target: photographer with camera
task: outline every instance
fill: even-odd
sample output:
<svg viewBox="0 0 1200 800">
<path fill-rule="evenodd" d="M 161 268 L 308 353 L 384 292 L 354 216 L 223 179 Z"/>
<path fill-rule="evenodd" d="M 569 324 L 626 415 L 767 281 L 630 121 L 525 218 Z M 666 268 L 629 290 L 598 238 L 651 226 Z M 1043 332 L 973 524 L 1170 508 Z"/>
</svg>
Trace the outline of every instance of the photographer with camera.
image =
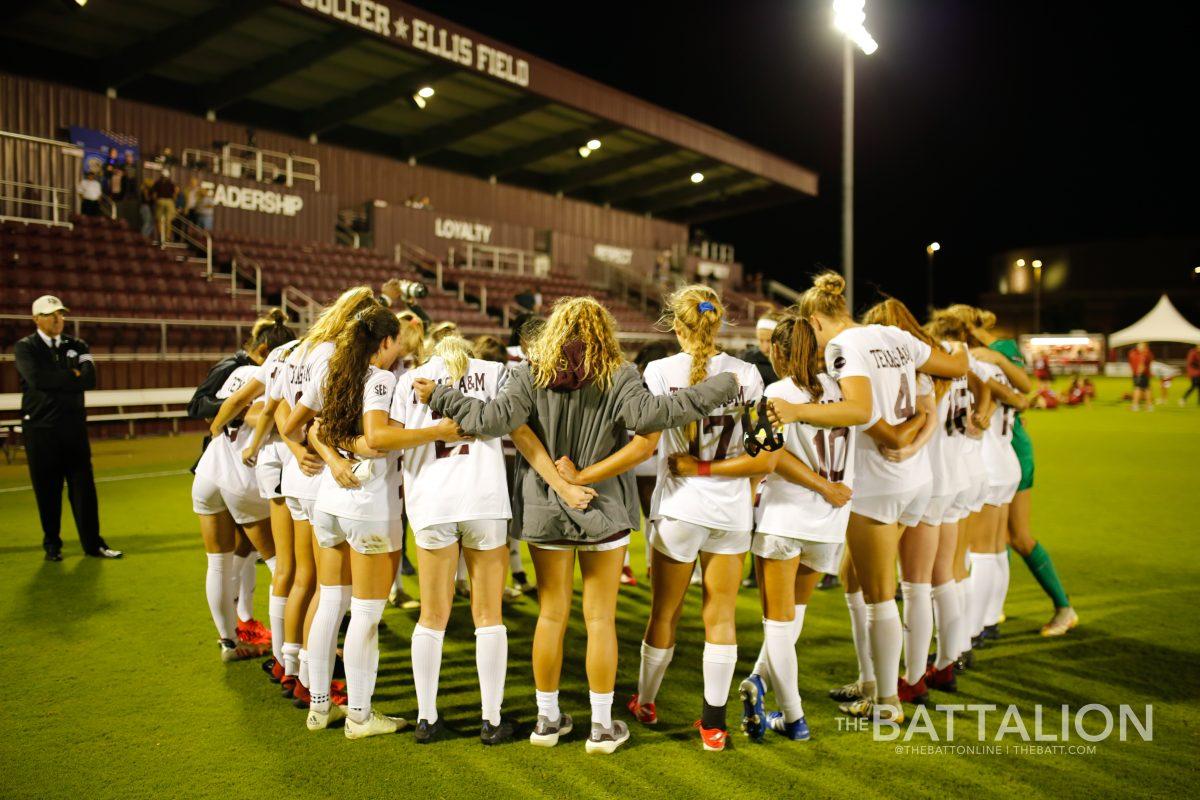
<svg viewBox="0 0 1200 800">
<path fill-rule="evenodd" d="M 382 285 L 378 301 L 383 305 L 398 314 L 407 309 L 416 314 L 428 328 L 432 320 L 416 301 L 428 295 L 428 288 L 422 283 L 418 281 L 396 278 L 392 278 Z"/>
</svg>

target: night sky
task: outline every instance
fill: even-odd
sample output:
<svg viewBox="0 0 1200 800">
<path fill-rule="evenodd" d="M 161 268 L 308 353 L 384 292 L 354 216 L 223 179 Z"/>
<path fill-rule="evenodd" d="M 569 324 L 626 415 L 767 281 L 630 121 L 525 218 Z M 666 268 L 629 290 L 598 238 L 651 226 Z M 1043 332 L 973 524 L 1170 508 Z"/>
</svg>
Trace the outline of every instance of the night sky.
<svg viewBox="0 0 1200 800">
<path fill-rule="evenodd" d="M 867 26 L 881 46 L 875 55 L 857 58 L 856 261 L 860 305 L 879 287 L 918 308 L 925 305 L 925 243 L 940 240 L 937 301 L 971 300 L 985 288 L 989 256 L 1017 245 L 1197 234 L 1198 186 L 1197 66 L 1188 4 L 867 0 Z M 417 0 L 422 7 L 637 96 L 703 121 L 819 172 L 822 186 L 820 198 L 702 226 L 712 237 L 733 243 L 746 266 L 802 288 L 810 271 L 840 264 L 841 41 L 830 25 L 829 1 L 558 3 L 539 14 L 513 3 Z M 1155 281 L 1155 266 L 1140 265 L 1137 281 Z"/>
</svg>

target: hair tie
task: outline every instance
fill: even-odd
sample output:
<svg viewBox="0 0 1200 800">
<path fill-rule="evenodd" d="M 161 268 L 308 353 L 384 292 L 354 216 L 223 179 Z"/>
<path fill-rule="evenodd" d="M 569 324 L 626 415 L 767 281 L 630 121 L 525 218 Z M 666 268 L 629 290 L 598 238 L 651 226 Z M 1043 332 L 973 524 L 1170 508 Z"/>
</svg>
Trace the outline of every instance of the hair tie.
<svg viewBox="0 0 1200 800">
<path fill-rule="evenodd" d="M 704 301 L 699 303 L 697 307 L 699 312 L 713 311 L 717 310 L 714 304 L 708 301 Z"/>
</svg>

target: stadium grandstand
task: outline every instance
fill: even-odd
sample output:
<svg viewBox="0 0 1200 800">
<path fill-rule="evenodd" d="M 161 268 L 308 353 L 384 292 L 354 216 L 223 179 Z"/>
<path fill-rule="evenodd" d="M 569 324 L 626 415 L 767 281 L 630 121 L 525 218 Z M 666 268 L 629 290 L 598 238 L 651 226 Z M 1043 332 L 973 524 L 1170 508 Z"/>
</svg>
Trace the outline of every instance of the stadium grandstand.
<svg viewBox="0 0 1200 800">
<path fill-rule="evenodd" d="M 731 346 L 752 342 L 755 315 L 796 296 L 787 286 L 752 275 L 730 246 L 697 238 L 693 225 L 816 195 L 815 173 L 705 125 L 640 100 L 407 4 L 385 0 L 107 0 L 86 5 L 61 1 L 17 4 L 0 34 L 0 341 L 0 396 L 18 392 L 11 345 L 29 332 L 30 302 L 41 294 L 58 294 L 71 310 L 68 330 L 90 342 L 99 362 L 99 389 L 132 392 L 195 386 L 215 360 L 235 349 L 259 311 L 280 305 L 300 327 L 346 286 L 407 278 L 428 288 L 421 305 L 434 320 L 454 320 L 466 333 L 508 336 L 510 323 L 532 296 L 546 308 L 559 296 L 591 293 L 614 312 L 628 346 L 668 335 L 653 328 L 664 292 L 684 282 L 703 281 L 721 289 L 737 325 L 727 332 Z M 107 420 L 139 413 L 139 430 L 177 423 L 168 404 L 133 394 Z M 81 179 L 90 172 L 103 189 L 98 201 L 81 197 Z M 160 178 L 176 190 L 175 210 L 161 214 Z"/>
</svg>

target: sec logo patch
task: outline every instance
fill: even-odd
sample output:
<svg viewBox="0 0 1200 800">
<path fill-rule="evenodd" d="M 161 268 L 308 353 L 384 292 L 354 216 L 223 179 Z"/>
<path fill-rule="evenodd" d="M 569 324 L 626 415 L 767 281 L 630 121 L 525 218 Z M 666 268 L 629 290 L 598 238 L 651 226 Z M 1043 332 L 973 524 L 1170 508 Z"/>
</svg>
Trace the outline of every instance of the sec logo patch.
<svg viewBox="0 0 1200 800">
<path fill-rule="evenodd" d="M 374 393 L 378 396 L 383 396 L 387 394 L 387 387 L 381 384 L 377 384 L 374 388 Z"/>
</svg>

